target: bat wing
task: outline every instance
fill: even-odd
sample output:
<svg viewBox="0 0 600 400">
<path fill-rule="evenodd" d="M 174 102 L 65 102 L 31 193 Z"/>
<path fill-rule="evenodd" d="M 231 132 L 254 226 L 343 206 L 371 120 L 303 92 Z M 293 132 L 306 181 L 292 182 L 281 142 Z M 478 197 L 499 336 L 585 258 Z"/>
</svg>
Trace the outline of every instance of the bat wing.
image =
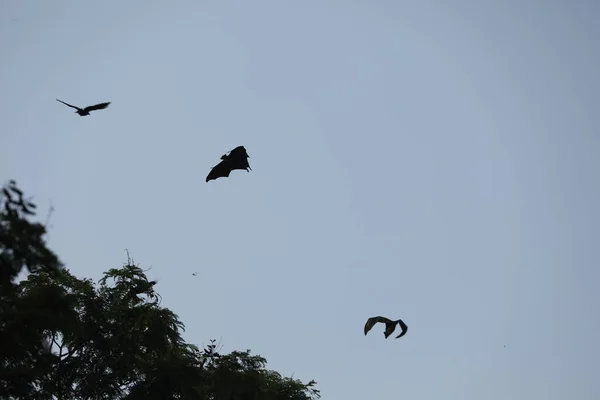
<svg viewBox="0 0 600 400">
<path fill-rule="evenodd" d="M 367 335 L 367 334 L 373 327 L 378 321 L 375 320 L 375 318 L 369 318 L 366 323 L 364 327 L 364 334 Z"/>
<path fill-rule="evenodd" d="M 84 111 L 88 112 L 96 110 L 101 110 L 106 108 L 112 103 L 110 102 L 103 102 L 105 103 L 101 103 L 94 105 L 86 107 L 85 107 Z"/>
<path fill-rule="evenodd" d="M 244 146 L 239 146 L 230 151 L 229 156 L 229 157 L 234 158 L 244 159 L 249 158 L 249 156 Z"/>
<path fill-rule="evenodd" d="M 393 333 L 396 328 L 396 321 L 391 321 L 387 323 L 386 322 L 386 327 L 384 333 L 384 335 L 386 339 Z"/>
<path fill-rule="evenodd" d="M 80 110 L 80 108 L 69 104 L 58 99 L 55 99 L 58 101 L 70 107 L 75 109 Z"/>
<path fill-rule="evenodd" d="M 244 146 L 237 146 L 237 147 L 231 150 L 230 153 L 231 154 L 235 154 L 242 153 L 242 154 L 246 152 L 246 150 Z"/>
<path fill-rule="evenodd" d="M 230 174 L 232 170 L 230 163 L 226 160 L 223 160 L 218 164 L 214 167 L 211 170 L 206 178 L 206 182 L 222 177 L 228 177 Z"/>
<path fill-rule="evenodd" d="M 405 335 L 407 332 L 408 328 L 406 324 L 400 319 L 397 321 L 399 326 L 401 327 L 402 331 L 397 337 L 396 335 L 396 339 L 401 337 Z"/>
<path fill-rule="evenodd" d="M 236 159 L 232 159 L 230 158 L 229 160 L 231 164 L 231 169 L 234 170 L 238 169 L 241 170 L 251 170 L 247 159 L 246 158 Z"/>
<path fill-rule="evenodd" d="M 372 317 L 368 319 L 364 327 L 364 333 L 366 336 L 368 332 L 372 329 L 375 324 L 381 322 L 386 324 L 392 321 L 387 318 L 380 316 L 375 316 L 377 317 Z"/>
<path fill-rule="evenodd" d="M 249 157 L 244 146 L 239 146 L 234 149 L 230 151 L 230 153 L 226 157 L 232 164 L 232 169 L 251 170 L 248 161 Z"/>
</svg>

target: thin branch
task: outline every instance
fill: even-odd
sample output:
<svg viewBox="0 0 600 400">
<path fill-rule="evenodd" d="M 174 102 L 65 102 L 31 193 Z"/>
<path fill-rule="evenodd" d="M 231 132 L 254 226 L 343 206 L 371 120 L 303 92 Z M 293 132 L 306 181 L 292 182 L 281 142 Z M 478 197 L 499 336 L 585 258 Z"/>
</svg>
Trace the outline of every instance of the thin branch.
<svg viewBox="0 0 600 400">
<path fill-rule="evenodd" d="M 215 348 L 216 353 L 217 352 L 220 352 L 222 350 L 223 346 L 221 343 L 222 343 L 222 339 L 223 337 L 221 336 Z"/>
<path fill-rule="evenodd" d="M 55 209 L 54 208 L 51 202 L 50 207 L 47 216 L 44 226 L 46 229 L 48 228 L 51 216 Z"/>
<path fill-rule="evenodd" d="M 56 340 L 56 333 L 54 330 L 52 333 L 51 348 L 56 345 L 58 348 L 58 344 Z"/>
<path fill-rule="evenodd" d="M 61 362 L 64 362 L 69 360 L 74 354 L 78 352 L 79 349 L 74 349 L 65 354 L 65 358 L 61 358 Z"/>
</svg>

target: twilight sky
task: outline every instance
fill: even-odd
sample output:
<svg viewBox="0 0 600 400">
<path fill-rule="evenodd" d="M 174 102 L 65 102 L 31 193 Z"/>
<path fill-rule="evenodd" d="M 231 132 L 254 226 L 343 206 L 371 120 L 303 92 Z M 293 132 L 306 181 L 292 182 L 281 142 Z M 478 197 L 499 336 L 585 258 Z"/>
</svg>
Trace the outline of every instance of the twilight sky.
<svg viewBox="0 0 600 400">
<path fill-rule="evenodd" d="M 186 323 L 185 339 L 201 346 L 211 338 L 221 339 L 224 351 L 251 349 L 269 360 L 268 367 L 303 380 L 316 379 L 324 399 L 515 400 L 600 399 L 600 345 L 596 337 L 600 326 L 600 248 L 594 250 L 600 236 L 600 77 L 600 3 L 593 0 L 380 0 L 128 1 L 0 0 L 0 180 L 14 179 L 38 204 L 42 221 L 53 204 L 49 243 L 76 276 L 98 279 L 105 270 L 123 265 L 126 249 L 157 284 L 164 303 Z M 234 171 L 229 178 L 203 182 L 221 155 L 239 145 L 247 147 L 253 172 Z M 385 340 L 379 324 L 365 337 L 362 331 L 365 320 L 374 314 L 403 319 L 410 328 L 405 338 Z M 83 106 L 111 100 L 110 108 L 81 117 L 55 99 Z"/>
</svg>

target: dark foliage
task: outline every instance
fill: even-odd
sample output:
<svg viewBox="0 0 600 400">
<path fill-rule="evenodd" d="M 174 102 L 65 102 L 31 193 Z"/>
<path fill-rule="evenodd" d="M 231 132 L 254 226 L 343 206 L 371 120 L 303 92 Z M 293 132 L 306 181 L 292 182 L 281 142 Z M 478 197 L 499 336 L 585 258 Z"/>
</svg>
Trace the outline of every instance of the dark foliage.
<svg viewBox="0 0 600 400">
<path fill-rule="evenodd" d="M 42 238 L 45 227 L 25 220 L 35 206 L 23 198 L 15 183 L 11 183 L 3 192 L 4 201 L 0 216 L 2 232 L 0 247 L 4 281 L 0 308 L 0 399 L 118 400 L 166 400 L 173 399 L 206 400 L 305 400 L 321 397 L 313 380 L 306 384 L 265 369 L 266 360 L 259 356 L 237 351 L 224 355 L 218 352 L 214 340 L 203 351 L 182 339 L 183 324 L 173 312 L 160 306 L 161 298 L 154 290 L 156 282 L 148 280 L 144 272 L 129 259 L 124 267 L 107 271 L 98 282 L 77 278 L 61 266 L 56 256 L 46 248 Z M 26 279 L 18 283 L 12 282 L 23 266 L 31 272 Z"/>
<path fill-rule="evenodd" d="M 39 223 L 32 223 L 27 218 L 35 215 L 36 206 L 31 200 L 24 197 L 23 191 L 19 189 L 15 181 L 11 180 L 8 184 L 3 187 L 0 196 L 0 294 L 11 289 L 13 281 L 24 267 L 30 272 L 44 271 L 51 273 L 59 271 L 62 267 L 56 255 L 46 247 L 44 236 L 46 232 L 45 226 Z"/>
</svg>

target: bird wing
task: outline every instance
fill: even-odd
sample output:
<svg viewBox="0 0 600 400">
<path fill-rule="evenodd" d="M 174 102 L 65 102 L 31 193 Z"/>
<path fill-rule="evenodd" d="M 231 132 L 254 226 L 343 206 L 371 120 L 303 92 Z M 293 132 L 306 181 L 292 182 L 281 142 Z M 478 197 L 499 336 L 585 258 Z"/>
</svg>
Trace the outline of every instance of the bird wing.
<svg viewBox="0 0 600 400">
<path fill-rule="evenodd" d="M 76 106 L 71 105 L 58 99 L 55 99 L 58 101 L 70 107 L 75 109 L 80 110 L 80 108 Z"/>
<path fill-rule="evenodd" d="M 89 106 L 84 108 L 84 111 L 88 112 L 96 110 L 101 110 L 106 108 L 112 103 L 110 102 L 103 102 L 105 103 L 100 103 L 95 105 Z"/>
<path fill-rule="evenodd" d="M 223 160 L 218 164 L 214 167 L 213 167 L 209 173 L 206 178 L 206 182 L 222 177 L 228 177 L 230 174 L 232 170 L 230 163 L 228 160 Z"/>
<path fill-rule="evenodd" d="M 396 339 L 401 337 L 405 335 L 407 332 L 408 328 L 406 324 L 400 319 L 397 321 L 399 326 L 401 327 L 402 331 L 397 337 L 396 335 Z"/>
<path fill-rule="evenodd" d="M 377 317 L 370 317 L 367 321 L 364 327 L 364 333 L 366 336 L 368 332 L 372 329 L 375 324 L 379 322 L 386 323 L 386 324 L 392 322 L 391 320 L 385 317 L 379 316 L 375 316 Z"/>
</svg>

